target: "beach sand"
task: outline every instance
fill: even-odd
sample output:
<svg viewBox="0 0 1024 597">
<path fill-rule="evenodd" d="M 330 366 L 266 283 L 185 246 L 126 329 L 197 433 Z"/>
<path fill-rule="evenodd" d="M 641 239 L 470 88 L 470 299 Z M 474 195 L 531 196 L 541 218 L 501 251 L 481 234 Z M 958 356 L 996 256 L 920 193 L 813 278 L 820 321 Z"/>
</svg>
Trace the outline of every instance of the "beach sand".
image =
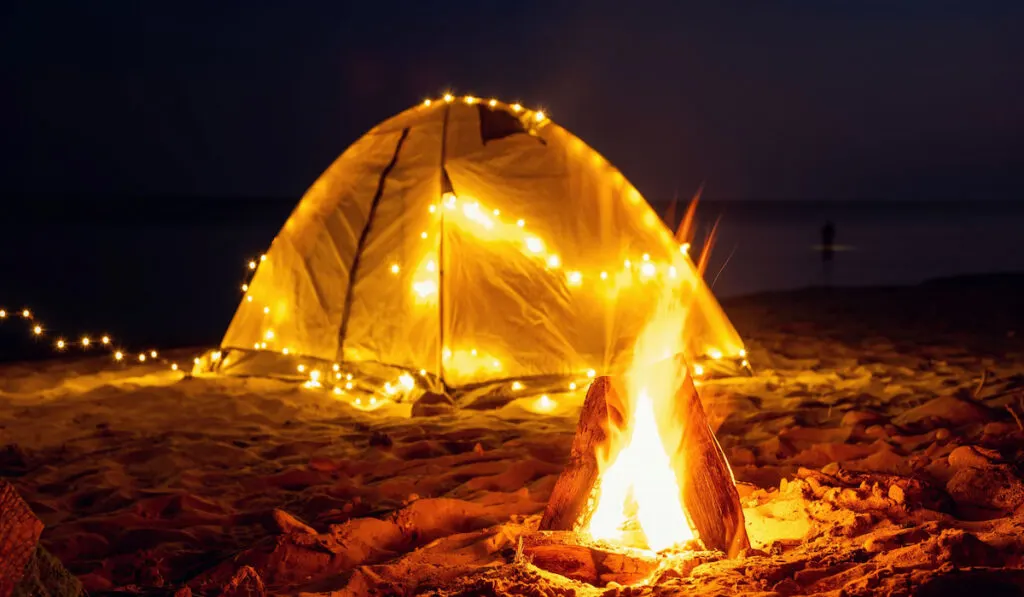
<svg viewBox="0 0 1024 597">
<path fill-rule="evenodd" d="M 41 541 L 95 595 L 114 591 L 153 594 L 330 593 L 336 595 L 693 595 L 730 594 L 935 595 L 1024 593 L 1024 363 L 1023 279 L 1010 276 L 949 280 L 905 288 L 809 290 L 748 297 L 724 302 L 728 313 L 748 343 L 754 376 L 703 383 L 701 395 L 737 477 L 753 549 L 736 560 L 712 560 L 688 571 L 663 570 L 642 587 L 592 586 L 547 573 L 517 555 L 519 537 L 534 530 L 556 479 L 565 463 L 584 391 L 553 397 L 554 413 L 536 414 L 532 397 L 489 411 L 463 410 L 453 415 L 412 418 L 409 405 L 387 405 L 367 413 L 324 391 L 257 379 L 188 379 L 156 365 L 115 366 L 102 358 L 6 365 L 0 371 L 0 475 L 10 480 L 46 525 Z"/>
</svg>

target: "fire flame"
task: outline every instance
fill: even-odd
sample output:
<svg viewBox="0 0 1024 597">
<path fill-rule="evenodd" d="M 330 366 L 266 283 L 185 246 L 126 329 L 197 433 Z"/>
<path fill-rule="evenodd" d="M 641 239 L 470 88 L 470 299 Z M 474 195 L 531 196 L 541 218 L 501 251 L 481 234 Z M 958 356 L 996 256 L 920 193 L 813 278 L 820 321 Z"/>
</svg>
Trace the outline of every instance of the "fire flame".
<svg viewBox="0 0 1024 597">
<path fill-rule="evenodd" d="M 680 487 L 672 461 L 683 456 L 668 451 L 665 446 L 679 446 L 683 429 L 673 427 L 669 413 L 676 395 L 686 376 L 685 364 L 676 357 L 684 352 L 684 329 L 688 306 L 684 298 L 691 294 L 685 282 L 665 286 L 657 309 L 638 338 L 634 350 L 626 385 L 627 430 L 610 430 L 608 453 L 597 455 L 603 465 L 595 491 L 596 501 L 585 527 L 592 538 L 660 551 L 691 540 L 695 537 L 681 500 Z M 643 539 L 631 540 L 629 530 L 637 525 L 642 533 Z M 616 454 L 612 454 L 614 446 L 622 446 Z"/>
</svg>

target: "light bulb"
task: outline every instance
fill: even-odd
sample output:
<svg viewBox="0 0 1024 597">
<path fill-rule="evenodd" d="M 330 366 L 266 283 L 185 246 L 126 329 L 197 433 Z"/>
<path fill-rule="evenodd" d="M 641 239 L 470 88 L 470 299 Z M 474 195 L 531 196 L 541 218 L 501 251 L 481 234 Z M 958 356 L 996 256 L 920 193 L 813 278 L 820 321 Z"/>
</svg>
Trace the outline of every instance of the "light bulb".
<svg viewBox="0 0 1024 597">
<path fill-rule="evenodd" d="M 65 341 L 62 339 L 58 339 L 56 343 L 56 347 L 61 350 L 65 348 Z"/>
<path fill-rule="evenodd" d="M 391 273 L 394 274 L 398 274 L 400 271 L 400 266 L 397 264 L 392 264 L 390 268 Z"/>
<path fill-rule="evenodd" d="M 648 253 L 644 253 L 642 256 L 642 260 L 646 262 L 650 260 L 650 256 Z"/>
<path fill-rule="evenodd" d="M 594 378 L 597 372 L 593 369 L 588 369 L 586 373 L 588 378 Z"/>
<path fill-rule="evenodd" d="M 101 343 L 105 345 L 107 345 L 110 343 L 110 339 L 109 336 L 103 336 L 101 339 Z"/>
<path fill-rule="evenodd" d="M 427 239 L 428 235 L 425 231 L 421 233 L 421 239 Z"/>
<path fill-rule="evenodd" d="M 656 272 L 656 268 L 653 263 L 647 262 L 642 265 L 641 270 L 641 274 L 645 276 L 653 276 Z"/>
<path fill-rule="evenodd" d="M 145 362 L 146 358 L 146 355 L 144 354 L 139 354 L 138 356 L 138 360 L 141 362 Z"/>
<path fill-rule="evenodd" d="M 575 391 L 577 388 L 577 384 L 574 382 L 570 382 L 568 387 L 570 391 Z"/>
<path fill-rule="evenodd" d="M 544 249 L 544 243 L 540 239 L 536 237 L 530 236 L 525 239 L 527 249 L 534 253 L 541 253 Z"/>
<path fill-rule="evenodd" d="M 432 101 L 431 99 L 425 99 L 423 103 L 424 106 L 428 107 L 431 105 Z"/>
<path fill-rule="evenodd" d="M 516 103 L 511 106 L 514 112 L 518 112 L 522 110 L 522 106 L 518 103 Z"/>
<path fill-rule="evenodd" d="M 264 335 L 266 340 L 273 340 L 275 336 L 275 332 L 272 330 L 267 330 Z"/>
<path fill-rule="evenodd" d="M 83 347 L 87 347 L 90 345 L 91 341 L 89 337 L 85 336 L 86 337 L 82 337 L 80 342 Z"/>
<path fill-rule="evenodd" d="M 7 317 L 7 313 L 5 310 L 1 309 L 0 310 L 0 319 L 3 319 Z"/>
<path fill-rule="evenodd" d="M 497 104 L 497 100 L 493 99 L 491 99 L 488 103 L 490 107 L 495 107 Z"/>
<path fill-rule="evenodd" d="M 547 260 L 548 266 L 552 268 L 559 268 L 561 263 L 558 255 L 550 255 Z"/>
<path fill-rule="evenodd" d="M 523 389 L 523 384 L 519 381 L 514 381 L 511 386 L 512 391 L 518 391 Z"/>
<path fill-rule="evenodd" d="M 257 266 L 256 262 L 254 261 L 250 261 L 248 265 L 249 269 L 251 270 L 255 270 Z"/>
<path fill-rule="evenodd" d="M 241 288 L 243 292 L 247 292 L 248 288 L 249 288 L 248 284 L 242 284 Z"/>
<path fill-rule="evenodd" d="M 30 319 L 31 317 L 31 312 L 27 309 L 26 309 L 22 311 L 22 317 L 26 319 Z"/>
<path fill-rule="evenodd" d="M 41 326 L 40 325 L 36 325 L 33 329 L 33 334 L 37 335 L 41 335 L 43 330 Z"/>
<path fill-rule="evenodd" d="M 260 262 L 264 262 L 267 258 L 268 257 L 264 254 L 263 253 L 260 257 Z"/>
<path fill-rule="evenodd" d="M 297 371 L 301 373 L 305 371 L 305 367 L 303 364 L 299 364 L 297 367 Z"/>
<path fill-rule="evenodd" d="M 582 274 L 578 271 L 573 271 L 569 273 L 567 278 L 570 285 L 579 286 L 582 282 Z"/>
<path fill-rule="evenodd" d="M 150 357 L 153 358 L 157 358 L 158 354 L 156 350 L 151 350 L 150 353 Z"/>
<path fill-rule="evenodd" d="M 516 223 L 518 227 L 523 228 L 525 225 L 525 221 L 522 219 L 518 219 Z"/>
<path fill-rule="evenodd" d="M 477 100 L 478 99 L 472 96 L 466 96 L 464 99 L 465 103 L 470 105 L 474 104 Z"/>
<path fill-rule="evenodd" d="M 606 271 L 602 271 L 601 273 L 600 271 L 600 277 L 602 280 L 606 280 L 608 277 L 608 275 Z"/>
<path fill-rule="evenodd" d="M 445 93 L 443 97 L 444 101 L 449 103 L 453 101 L 454 97 L 451 93 Z"/>
<path fill-rule="evenodd" d="M 265 306 L 263 309 L 263 313 L 265 314 L 269 314 L 270 313 L 270 309 L 269 306 Z"/>
<path fill-rule="evenodd" d="M 115 360 L 120 361 L 122 360 L 124 355 L 121 351 L 117 351 L 114 355 Z"/>
<path fill-rule="evenodd" d="M 539 122 L 543 121 L 545 118 L 545 113 L 541 111 L 537 111 L 534 116 L 536 121 Z"/>
<path fill-rule="evenodd" d="M 172 363 L 171 365 L 171 369 L 172 371 L 176 371 L 178 370 L 178 366 L 177 363 Z"/>
</svg>

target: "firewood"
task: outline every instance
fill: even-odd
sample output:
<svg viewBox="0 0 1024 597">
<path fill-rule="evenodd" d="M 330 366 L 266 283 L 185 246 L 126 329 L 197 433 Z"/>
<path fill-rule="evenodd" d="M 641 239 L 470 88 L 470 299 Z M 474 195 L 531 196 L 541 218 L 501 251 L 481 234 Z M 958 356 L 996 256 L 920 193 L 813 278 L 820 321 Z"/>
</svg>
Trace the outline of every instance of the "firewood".
<svg viewBox="0 0 1024 597">
<path fill-rule="evenodd" d="M 575 435 L 572 444 L 568 463 L 556 482 L 539 526 L 539 530 L 572 530 L 585 512 L 599 475 L 597 449 L 607 449 L 610 428 L 622 429 L 624 422 L 624 405 L 610 377 L 597 377 L 589 388 L 581 411 Z"/>
<path fill-rule="evenodd" d="M 676 476 L 680 481 L 681 501 L 701 540 L 707 548 L 723 551 L 731 558 L 749 546 L 738 493 L 724 454 L 708 424 L 707 418 L 691 378 L 686 375 L 673 402 L 665 414 L 666 426 L 677 430 L 666 449 L 671 458 Z M 556 483 L 539 526 L 540 530 L 573 530 L 586 515 L 599 475 L 597 449 L 609 450 L 609 429 L 624 429 L 626 407 L 622 397 L 621 378 L 598 377 L 590 386 L 582 408 L 568 463 Z M 681 362 L 680 374 L 684 376 L 685 364 Z M 609 453 L 609 462 L 617 455 Z"/>
<path fill-rule="evenodd" d="M 27 564 L 35 552 L 37 543 L 43 528 L 43 524 L 20 497 L 12 485 L 0 479 L 0 597 L 9 597 L 21 580 Z"/>
<path fill-rule="evenodd" d="M 675 449 L 669 451 L 677 479 L 681 480 L 681 498 L 690 520 L 706 547 L 723 551 L 731 559 L 750 546 L 745 529 L 745 522 L 738 492 L 725 455 L 710 427 L 698 394 L 690 375 L 687 373 L 672 405 L 671 416 L 675 424 L 682 425 L 682 435 Z"/>
<path fill-rule="evenodd" d="M 622 584 L 632 584 L 647 577 L 659 567 L 659 559 L 636 550 L 614 548 L 602 544 L 582 542 L 576 533 L 569 531 L 555 531 L 530 534 L 523 537 L 523 553 L 532 564 L 547 571 L 592 584 L 606 584 L 612 581 Z"/>
</svg>

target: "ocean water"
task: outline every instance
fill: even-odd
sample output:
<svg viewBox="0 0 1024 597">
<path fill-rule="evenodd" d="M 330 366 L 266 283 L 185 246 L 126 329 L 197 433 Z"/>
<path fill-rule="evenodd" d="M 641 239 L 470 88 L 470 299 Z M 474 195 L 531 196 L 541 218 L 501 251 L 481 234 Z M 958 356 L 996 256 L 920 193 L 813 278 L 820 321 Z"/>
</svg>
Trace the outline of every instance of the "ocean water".
<svg viewBox="0 0 1024 597">
<path fill-rule="evenodd" d="M 108 333 L 132 348 L 216 345 L 240 300 L 246 261 L 266 248 L 294 205 L 292 200 L 275 200 L 146 198 L 135 200 L 17 200 L 0 217 L 0 307 L 12 311 L 29 306 L 47 328 L 67 336 Z M 863 286 L 914 284 L 930 278 L 976 273 L 1024 271 L 1024 200 L 1016 203 L 804 202 L 707 202 L 700 204 L 695 247 L 699 247 L 708 229 L 718 219 L 718 232 L 706 277 L 721 297 L 826 284 Z M 0 361 L 51 354 L 49 344 L 31 343 L 26 326 L 10 319 L 0 325 Z M 824 274 L 819 246 L 821 226 L 828 220 L 834 222 L 839 250 L 834 256 L 830 281 Z"/>
</svg>

